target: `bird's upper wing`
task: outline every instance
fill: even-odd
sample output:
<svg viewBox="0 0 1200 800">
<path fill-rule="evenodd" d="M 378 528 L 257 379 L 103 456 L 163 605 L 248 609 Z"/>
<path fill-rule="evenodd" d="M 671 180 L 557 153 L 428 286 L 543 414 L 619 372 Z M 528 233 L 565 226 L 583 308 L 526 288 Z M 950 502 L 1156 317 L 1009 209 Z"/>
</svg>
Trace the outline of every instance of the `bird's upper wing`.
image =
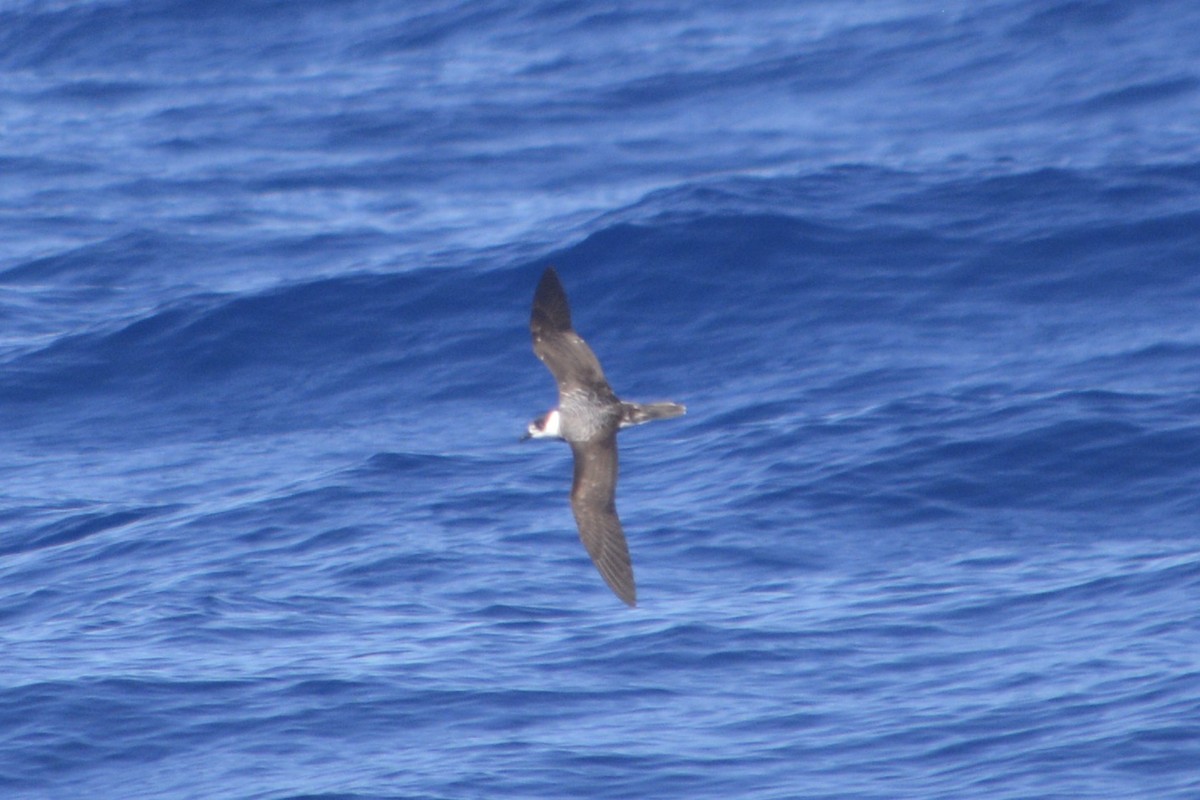
<svg viewBox="0 0 1200 800">
<path fill-rule="evenodd" d="M 571 495 L 571 503 L 581 539 L 600 574 L 618 597 L 630 606 L 636 605 L 636 591 L 632 566 L 627 544 L 615 506 L 615 490 L 618 468 L 616 438 L 615 434 L 586 442 L 571 442 L 574 458 L 574 477 Z"/>
<path fill-rule="evenodd" d="M 536 289 L 531 314 L 530 325 L 534 352 L 546 365 L 555 378 L 561 394 L 577 389 L 598 390 L 611 393 L 599 362 L 585 341 L 573 330 L 567 297 L 553 267 L 547 267 Z"/>
</svg>

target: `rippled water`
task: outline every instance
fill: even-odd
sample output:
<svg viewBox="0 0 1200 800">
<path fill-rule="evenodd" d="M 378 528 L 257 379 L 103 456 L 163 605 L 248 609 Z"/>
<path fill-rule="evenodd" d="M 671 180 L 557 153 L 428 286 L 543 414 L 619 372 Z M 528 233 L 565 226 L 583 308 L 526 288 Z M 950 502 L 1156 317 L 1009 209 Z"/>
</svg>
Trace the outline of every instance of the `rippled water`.
<svg viewBox="0 0 1200 800">
<path fill-rule="evenodd" d="M 0 655 L 0 795 L 17 798 L 441 798 L 445 797 L 1184 798 L 1200 794 L 1200 498 L 1200 76 L 1200 11 L 1188 3 L 828 3 L 597 8 L 554 4 L 66 2 L 0 7 Z M 569 508 L 570 450 L 557 444 L 516 442 L 527 422 L 555 403 L 553 380 L 529 350 L 528 307 L 542 268 L 557 264 L 582 332 L 622 397 L 686 402 L 688 416 L 622 433 L 620 506 L 638 578 L 639 608 L 630 611 L 608 592 L 579 544 Z"/>
</svg>

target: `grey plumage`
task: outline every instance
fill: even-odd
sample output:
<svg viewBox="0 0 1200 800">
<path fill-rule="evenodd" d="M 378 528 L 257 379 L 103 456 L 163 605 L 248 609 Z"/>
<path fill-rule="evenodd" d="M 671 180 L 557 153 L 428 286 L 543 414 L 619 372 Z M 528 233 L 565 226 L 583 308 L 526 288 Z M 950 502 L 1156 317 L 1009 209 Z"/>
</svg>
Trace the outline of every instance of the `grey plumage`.
<svg viewBox="0 0 1200 800">
<path fill-rule="evenodd" d="M 685 407 L 675 403 L 640 404 L 622 401 L 613 392 L 594 353 L 573 328 L 567 298 L 553 266 L 545 270 L 535 293 L 530 322 L 534 353 L 544 362 L 558 383 L 559 401 L 556 431 L 546 432 L 547 421 L 554 412 L 536 420 L 529 428 L 531 436 L 556 435 L 570 443 L 575 461 L 571 502 L 580 537 L 601 576 L 620 599 L 632 606 L 636 604 L 636 590 L 629 550 L 615 506 L 615 492 L 618 474 L 616 435 L 620 428 L 685 414 Z"/>
</svg>

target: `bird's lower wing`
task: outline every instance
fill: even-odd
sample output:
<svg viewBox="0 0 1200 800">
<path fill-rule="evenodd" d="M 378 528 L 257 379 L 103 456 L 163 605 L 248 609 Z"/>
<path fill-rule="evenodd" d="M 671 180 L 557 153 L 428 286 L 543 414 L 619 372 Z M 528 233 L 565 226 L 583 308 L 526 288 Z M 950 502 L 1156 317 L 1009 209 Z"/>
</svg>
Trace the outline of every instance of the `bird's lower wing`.
<svg viewBox="0 0 1200 800">
<path fill-rule="evenodd" d="M 636 590 L 629 550 L 615 506 L 615 490 L 617 474 L 617 456 L 615 435 L 602 442 L 572 443 L 575 465 L 571 501 L 581 540 L 600 574 L 618 597 L 630 606 L 636 605 Z"/>
</svg>

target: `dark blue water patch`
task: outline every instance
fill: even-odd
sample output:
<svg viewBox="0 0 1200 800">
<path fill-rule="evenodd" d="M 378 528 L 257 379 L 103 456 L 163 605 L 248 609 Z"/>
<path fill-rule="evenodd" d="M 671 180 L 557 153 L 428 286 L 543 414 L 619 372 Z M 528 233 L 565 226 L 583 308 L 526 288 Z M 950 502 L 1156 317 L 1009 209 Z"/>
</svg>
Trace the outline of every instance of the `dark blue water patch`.
<svg viewBox="0 0 1200 800">
<path fill-rule="evenodd" d="M 464 464 L 463 460 L 442 454 L 428 453 L 406 453 L 390 452 L 376 454 L 357 472 L 362 476 L 391 477 L 396 476 L 413 477 L 424 479 L 444 479 L 453 475 L 461 474 Z"/>
<path fill-rule="evenodd" d="M 1027 274 L 1018 278 L 1016 296 L 1024 301 L 1041 303 L 1090 302 L 1099 297 L 1130 301 L 1143 300 L 1154 294 L 1195 296 L 1200 290 L 1191 266 L 1200 255 L 1200 214 L 1188 213 L 1130 224 L 1108 223 L 1074 231 L 1059 232 L 1038 240 L 1003 247 L 981 264 L 970 265 L 968 269 L 984 279 L 1013 280 L 1017 264 L 1030 265 L 1039 271 L 1038 275 Z"/>
<path fill-rule="evenodd" d="M 297 170 L 281 168 L 246 181 L 243 188 L 252 193 L 347 190 L 383 191 L 391 186 L 409 184 L 428 174 L 430 164 L 417 164 L 407 157 L 382 159 L 369 158 L 324 169 L 305 168 Z M 353 127 L 353 122 L 339 114 L 328 121 L 328 132 L 323 134 L 332 144 L 360 145 L 371 140 L 372 132 L 359 130 Z M 397 198 L 393 210 L 397 213 L 418 209 L 414 201 Z M 389 136 L 397 131 L 388 131 Z"/>
<path fill-rule="evenodd" d="M 1065 2 L 1054 4 L 1049 8 L 1034 6 L 1029 17 L 1014 27 L 1011 32 L 1017 35 L 1041 38 L 1104 29 L 1129 17 L 1133 10 L 1121 4 L 1112 2 Z"/>
<path fill-rule="evenodd" d="M 799 576 L 818 573 L 829 564 L 830 554 L 821 548 L 823 543 L 808 538 L 799 518 L 795 531 L 781 536 L 777 526 L 756 524 L 754 517 L 731 517 L 725 525 L 718 524 L 711 527 L 672 526 L 669 530 L 654 529 L 636 530 L 635 547 L 649 556 L 656 551 L 670 558 L 681 557 L 689 566 L 678 574 L 683 588 L 696 569 L 737 574 L 752 574 L 757 576 L 757 586 L 761 587 L 773 581 L 793 579 Z M 747 530 L 763 537 L 758 546 L 748 546 L 734 530 L 735 521 Z M 758 501 L 759 505 L 771 504 L 774 498 L 763 496 Z"/>
<path fill-rule="evenodd" d="M 85 283 L 91 285 L 109 285 L 128 281 L 138 272 L 167 271 L 179 261 L 197 261 L 200 254 L 212 246 L 211 242 L 201 242 L 195 239 L 186 240 L 147 230 L 134 230 L 63 252 L 34 259 L 9 268 L 0 274 L 0 282 L 17 284 L 30 283 Z"/>
<path fill-rule="evenodd" d="M 597 234 L 569 252 L 552 256 L 555 262 L 581 265 L 585 271 L 569 290 L 590 310 L 595 342 L 605 342 L 606 331 L 620 324 L 636 347 L 638 342 L 654 344 L 657 331 L 671 329 L 675 347 L 686 345 L 688 335 L 725 341 L 708 350 L 712 357 L 740 354 L 755 360 L 764 353 L 745 346 L 742 340 L 765 328 L 812 336 L 812 324 L 839 326 L 891 321 L 905 314 L 910 301 L 928 289 L 929 275 L 938 260 L 925 257 L 932 240 L 926 235 L 908 231 L 850 231 L 788 217 L 703 218 L 651 227 L 617 226 Z M 653 309 L 653 314 L 629 315 L 630 307 Z"/>
<path fill-rule="evenodd" d="M 926 215 L 925 219 L 941 218 L 944 224 L 949 216 L 953 227 L 965 227 L 964 221 L 1003 231 L 1013 226 L 1019 231 L 1036 230 L 1046 222 L 1036 214 L 1051 209 L 1063 214 L 1086 212 L 1095 213 L 1095 206 L 1085 200 L 1102 189 L 1104 182 L 1098 175 L 1060 168 L 1044 168 L 1027 172 L 975 175 L 933 181 L 907 180 L 908 186 L 892 187 L 895 178 L 882 185 L 892 190 L 871 208 L 902 219 L 909 215 Z M 872 178 L 878 183 L 882 176 Z"/>
<path fill-rule="evenodd" d="M 987 391 L 954 395 L 928 394 L 904 395 L 865 416 L 831 424 L 788 413 L 786 404 L 755 423 L 740 423 L 737 411 L 725 414 L 724 451 L 728 458 L 751 465 L 768 453 L 772 464 L 756 472 L 735 503 L 752 514 L 775 508 L 772 518 L 837 512 L 871 516 L 879 524 L 928 524 L 951 518 L 978 520 L 978 513 L 1002 510 L 1018 514 L 1034 509 L 1057 512 L 1076 512 L 1107 530 L 1120 529 L 1123 515 L 1132 515 L 1126 524 L 1144 524 L 1141 514 L 1150 508 L 1167 509 L 1190 501 L 1200 450 L 1200 436 L 1188 416 L 1158 397 L 1098 392 L 1066 393 L 1024 403 L 1013 403 L 1008 392 Z"/>
<path fill-rule="evenodd" d="M 811 254 L 814 268 L 821 269 L 825 258 L 835 257 L 853 238 L 849 232 L 828 225 L 781 215 L 701 216 L 695 219 L 651 225 L 619 224 L 594 234 L 567 252 L 548 256 L 553 261 L 611 265 L 620 272 L 632 272 L 630 262 L 664 265 L 658 269 L 681 268 L 673 265 L 691 265 L 692 281 L 681 286 L 687 301 L 697 297 L 693 286 L 718 277 L 723 269 L 730 269 L 740 278 L 761 281 L 766 265 Z M 654 270 L 644 270 L 634 289 L 658 284 Z M 751 283 L 745 287 L 750 294 L 760 295 L 761 283 Z M 804 278 L 777 274 L 789 282 Z"/>
<path fill-rule="evenodd" d="M 196 413 L 229 417 L 221 408 L 233 396 L 240 398 L 242 412 L 255 397 L 278 408 L 281 398 L 339 394 L 349 386 L 385 386 L 392 404 L 422 392 L 440 397 L 495 393 L 504 387 L 492 374 L 497 364 L 517 359 L 517 342 L 525 349 L 525 309 L 492 302 L 491 298 L 516 294 L 498 291 L 495 284 L 513 279 L 496 272 L 479 281 L 445 273 L 425 273 L 423 278 L 415 275 L 367 276 L 321 280 L 244 296 L 198 295 L 156 311 L 113 332 L 86 333 L 58 339 L 42 350 L 23 355 L 10 362 L 1 397 L 16 403 L 65 402 L 115 396 L 129 403 L 175 401 Z M 427 380 L 393 381 L 399 371 L 427 370 Z M 496 337 L 493 325 L 501 317 L 512 338 Z"/>
<path fill-rule="evenodd" d="M 381 29 L 368 41 L 361 42 L 354 50 L 356 56 L 376 61 L 398 53 L 428 50 L 435 47 L 451 45 L 468 31 L 478 32 L 496 27 L 498 22 L 514 20 L 517 9 L 501 5 L 473 7 L 453 6 L 446 7 L 426 6 Z"/>
<path fill-rule="evenodd" d="M 123 527 L 142 520 L 165 514 L 178 509 L 178 506 L 161 506 L 109 511 L 90 511 L 68 516 L 25 532 L 9 530 L 0 537 L 0 556 L 5 556 L 29 553 L 40 549 L 70 545 L 92 536 Z"/>
<path fill-rule="evenodd" d="M 1165 100 L 1184 100 L 1197 93 L 1200 88 L 1200 78 L 1188 75 L 1168 79 L 1137 84 L 1104 92 L 1087 99 L 1070 109 L 1070 113 L 1079 113 L 1120 111 L 1126 109 L 1149 104 L 1160 103 Z"/>
<path fill-rule="evenodd" d="M 264 56 L 264 50 L 254 44 L 254 37 L 242 38 L 247 26 L 288 26 L 300 36 L 309 11 L 320 7 L 307 4 L 284 5 L 270 0 L 259 0 L 240 8 L 219 2 L 200 5 L 164 0 L 156 0 L 141 4 L 79 3 L 32 12 L 28 9 L 0 14 L 0 42 L 4 65 L 16 69 L 65 70 L 84 68 L 110 68 L 114 64 L 135 64 L 150 67 L 175 63 L 178 58 L 187 58 L 195 65 L 251 64 Z M 221 44 L 226 37 L 241 40 L 241 47 Z M 242 15 L 252 7 L 252 17 Z"/>
<path fill-rule="evenodd" d="M 22 589 L 14 587 L 5 597 L 3 606 L 0 606 L 0 620 L 6 624 L 14 626 L 31 622 L 35 624 L 44 617 L 46 610 L 60 608 L 64 603 L 69 602 L 68 593 L 61 589 L 51 588 Z"/>
<path fill-rule="evenodd" d="M 995 630 L 1032 628 L 1080 619 L 1080 609 L 1088 609 L 1098 631 L 1116 623 L 1107 616 L 1118 613 L 1132 604 L 1147 608 L 1170 603 L 1196 586 L 1200 564 L 1108 564 L 1104 574 L 1053 587 L 1026 591 L 1010 589 L 984 597 L 974 597 L 960 603 L 942 604 L 923 615 L 930 622 L 965 631 L 983 628 Z M 1139 627 L 1148 621 L 1137 621 Z"/>
<path fill-rule="evenodd" d="M 398 555 L 376 559 L 369 562 L 353 564 L 331 572 L 330 577 L 345 591 L 355 594 L 385 590 L 398 586 L 409 587 L 409 591 L 420 591 L 422 587 L 436 587 L 442 585 L 460 570 L 458 555 L 443 552 L 432 547 L 420 553 L 414 545 L 405 552 Z"/>
<path fill-rule="evenodd" d="M 5 730 L 6 753 L 22 752 L 20 762 L 6 758 L 0 761 L 0 784 L 23 790 L 39 789 L 104 765 L 154 762 L 165 757 L 173 749 L 163 744 L 164 732 L 180 733 L 179 728 L 188 726 L 175 713 L 159 714 L 147 707 L 159 704 L 178 713 L 188 707 L 207 706 L 225 696 L 238 695 L 245 687 L 234 682 L 200 682 L 189 684 L 117 678 L 75 682 L 32 683 L 0 689 L 6 710 L 0 728 Z"/>
<path fill-rule="evenodd" d="M 750 57 L 735 62 L 690 69 L 675 66 L 614 85 L 592 100 L 597 108 L 632 114 L 643 110 L 685 104 L 718 104 L 735 95 L 742 104 L 768 97 L 773 90 L 791 98 L 832 92 L 850 86 L 861 86 L 893 75 L 910 73 L 929 61 L 928 53 L 944 50 L 952 54 L 962 38 L 961 32 L 945 25 L 938 19 L 919 12 L 881 22 L 872 22 L 833 31 L 826 37 L 817 37 L 803 47 L 790 47 L 784 42 L 767 42 Z"/>
<path fill-rule="evenodd" d="M 184 523 L 184 528 L 207 531 L 228 529 L 242 531 L 246 542 L 260 546 L 268 541 L 279 546 L 291 546 L 302 536 L 320 526 L 347 521 L 355 517 L 354 509 L 362 509 L 367 516 L 372 503 L 379 502 L 381 492 L 376 488 L 354 484 L 330 483 L 313 487 L 303 486 L 284 491 L 267 498 L 239 504 L 231 508 L 194 515 Z"/>
<path fill-rule="evenodd" d="M 636 8 L 597 8 L 565 2 L 552 2 L 529 7 L 522 10 L 522 18 L 540 24 L 550 23 L 565 31 L 586 35 L 609 34 L 620 35 L 622 31 L 641 24 L 653 25 L 676 22 L 676 16 L 667 9 L 650 7 Z"/>
<path fill-rule="evenodd" d="M 28 179 L 45 180 L 55 180 L 97 172 L 98 166 L 81 159 L 74 158 L 69 154 L 57 154 L 53 156 L 46 155 L 28 156 L 0 155 L 0 171 L 11 178 L 23 177 Z M 61 220 L 65 217 L 51 215 L 43 218 Z M 23 222 L 28 223 L 28 220 L 12 220 L 13 224 Z M 0 281 L 6 277 L 7 272 L 0 272 Z"/>
<path fill-rule="evenodd" d="M 737 429 L 773 421 L 797 412 L 799 405 L 796 399 L 770 400 L 752 401 L 733 409 L 704 414 L 695 424 L 698 431 L 723 432 L 732 429 Z M 876 391 L 880 383 L 880 376 L 872 375 L 863 379 L 863 383 Z"/>
<path fill-rule="evenodd" d="M 900 225 L 928 227 L 954 236 L 952 243 L 962 236 L 988 241 L 1012 242 L 1035 241 L 1069 232 L 1095 230 L 1101 242 L 1114 242 L 1119 231 L 1126 231 L 1125 241 L 1135 238 L 1133 233 L 1155 234 L 1156 228 L 1140 229 L 1139 224 L 1178 218 L 1181 213 L 1195 212 L 1199 186 L 1195 162 L 1185 161 L 1175 164 L 1096 171 L 1046 168 L 1031 171 L 963 176 L 950 175 L 940 179 L 867 170 L 845 175 L 869 209 Z M 1189 235 L 1186 225 L 1176 231 L 1163 232 L 1170 238 Z M 837 201 L 837 197 L 821 197 L 823 207 Z M 1113 232 L 1101 229 L 1103 223 L 1115 226 Z"/>
<path fill-rule="evenodd" d="M 979 243 L 910 227 L 923 203 L 939 215 L 955 190 L 949 183 L 915 205 L 910 201 L 876 208 L 897 216 L 897 224 L 864 229 L 777 215 L 687 218 L 686 206 L 678 212 L 685 218 L 649 226 L 614 225 L 552 260 L 591 264 L 589 271 L 631 273 L 636 265 L 690 264 L 694 269 L 657 304 L 672 319 L 672 306 L 688 304 L 704 309 L 703 324 L 732 327 L 727 309 L 743 298 L 756 305 L 758 319 L 771 312 L 803 316 L 824 312 L 835 320 L 880 319 L 900 313 L 929 313 L 929 292 L 938 292 L 940 302 L 1020 301 L 1039 304 L 1112 302 L 1115 308 L 1133 299 L 1187 296 L 1199 290 L 1190 265 L 1200 251 L 1195 212 L 1174 213 L 1131 221 L 1120 219 L 1081 220 L 1078 229 L 1044 226 L 1049 208 L 1059 208 L 1065 216 L 1095 214 L 1092 199 L 1108 190 L 1109 183 L 1084 175 L 1062 172 L 1039 173 L 961 186 L 963 219 L 971 220 L 971 208 L 999 234 L 980 256 Z M 643 269 L 634 280 L 610 285 L 644 304 L 658 288 L 657 272 Z M 1160 204 L 1167 200 L 1165 187 L 1150 189 Z M 703 299 L 719 291 L 726 299 L 719 305 Z M 604 311 L 607 292 L 590 303 Z M 791 296 L 797 301 L 788 309 L 783 302 Z"/>
<path fill-rule="evenodd" d="M 150 765 L 168 758 L 190 758 L 189 753 L 226 751 L 242 741 L 248 748 L 280 756 L 294 752 L 303 741 L 315 741 L 299 731 L 353 723 L 357 737 L 371 738 L 389 731 L 428 729 L 429 709 L 440 702 L 459 705 L 475 696 L 415 691 L 400 704 L 380 703 L 382 684 L 341 682 L 339 691 L 329 692 L 330 681 L 286 680 L 256 685 L 250 682 L 111 678 L 73 683 L 32 684 L 3 691 L 8 721 L 21 720 L 10 744 L 21 746 L 28 756 L 20 763 L 0 761 L 0 774 L 10 787 L 27 789 L 66 785 L 96 771 L 122 768 L 130 764 Z M 71 745 L 47 746 L 44 734 L 52 731 L 69 738 Z M 197 722 L 210 715 L 210 723 Z"/>
<path fill-rule="evenodd" d="M 137 101 L 155 89 L 149 84 L 141 81 L 84 79 L 57 86 L 43 97 L 47 99 L 74 101 L 78 103 L 92 105 L 109 110 L 118 105 Z"/>
</svg>

